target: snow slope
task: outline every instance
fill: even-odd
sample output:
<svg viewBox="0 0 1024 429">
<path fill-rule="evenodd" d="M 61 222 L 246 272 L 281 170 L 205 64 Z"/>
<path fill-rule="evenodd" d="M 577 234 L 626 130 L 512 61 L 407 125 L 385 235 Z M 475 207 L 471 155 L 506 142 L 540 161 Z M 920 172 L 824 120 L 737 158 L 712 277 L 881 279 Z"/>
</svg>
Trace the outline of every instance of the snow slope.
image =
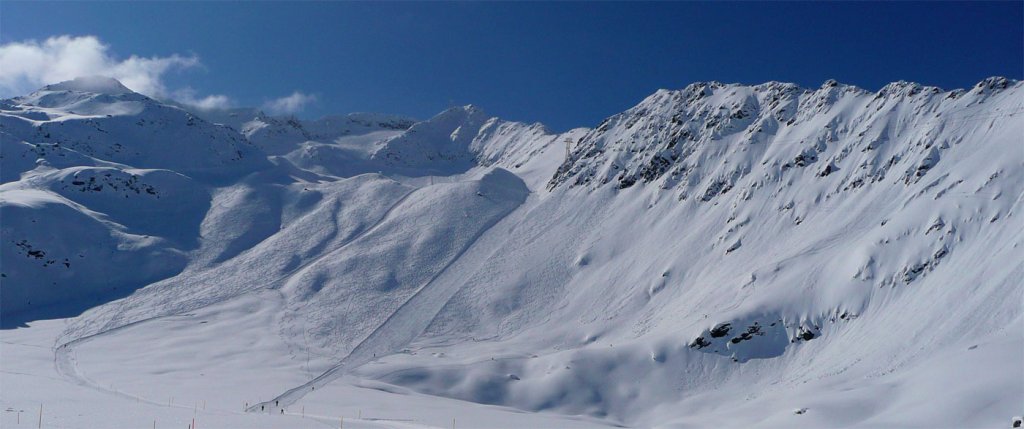
<svg viewBox="0 0 1024 429">
<path fill-rule="evenodd" d="M 3 308 L 5 329 L 41 318 L 76 316 L 61 330 L 48 323 L 0 332 L 6 338 L 53 340 L 57 379 L 98 390 L 83 402 L 115 397 L 157 407 L 171 397 L 210 401 L 230 413 L 215 420 L 223 427 L 308 425 L 308 420 L 249 420 L 253 415 L 315 410 L 322 416 L 350 415 L 354 407 L 404 417 L 378 423 L 386 427 L 450 427 L 449 414 L 473 427 L 551 427 L 620 425 L 634 427 L 993 427 L 1024 413 L 1024 306 L 1024 221 L 1024 84 L 992 77 L 967 90 L 949 91 L 898 81 L 875 93 L 830 81 L 815 90 L 774 82 L 753 86 L 708 82 L 673 91 L 662 90 L 595 127 L 555 135 L 542 126 L 503 121 L 467 105 L 414 124 L 385 115 L 354 115 L 310 121 L 262 116 L 221 126 L 102 81 L 55 84 L 29 96 L 5 101 L 0 116 L 3 150 Z M 160 140 L 134 141 L 155 135 L 186 136 L 178 146 L 206 157 L 159 156 Z M 63 266 L 62 255 L 105 255 Z M 4 372 L 4 382 L 25 386 L 29 379 Z M 228 146 L 245 156 L 216 158 Z"/>
</svg>

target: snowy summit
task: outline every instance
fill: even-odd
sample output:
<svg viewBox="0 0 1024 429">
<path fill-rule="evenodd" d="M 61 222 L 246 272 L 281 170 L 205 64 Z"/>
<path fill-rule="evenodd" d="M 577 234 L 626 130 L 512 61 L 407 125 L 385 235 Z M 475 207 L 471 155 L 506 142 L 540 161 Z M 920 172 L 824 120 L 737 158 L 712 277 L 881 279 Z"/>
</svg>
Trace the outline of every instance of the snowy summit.
<svg viewBox="0 0 1024 429">
<path fill-rule="evenodd" d="M 46 86 L 41 90 L 46 91 L 63 91 L 84 92 L 113 95 L 121 95 L 133 92 L 117 80 L 112 78 L 101 76 L 88 76 L 84 77 L 79 77 L 72 80 Z"/>
</svg>

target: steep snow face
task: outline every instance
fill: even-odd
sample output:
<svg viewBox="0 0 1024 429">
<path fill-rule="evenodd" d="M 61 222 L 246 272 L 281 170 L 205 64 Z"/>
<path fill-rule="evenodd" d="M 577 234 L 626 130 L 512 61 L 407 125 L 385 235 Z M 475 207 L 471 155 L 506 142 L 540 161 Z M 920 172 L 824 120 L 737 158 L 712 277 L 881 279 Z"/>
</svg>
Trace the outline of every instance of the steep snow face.
<svg viewBox="0 0 1024 429">
<path fill-rule="evenodd" d="M 499 166 L 513 171 L 524 180 L 531 189 L 538 190 L 542 189 L 560 163 L 565 161 L 565 152 L 566 142 L 575 141 L 589 130 L 582 127 L 559 134 L 552 133 L 542 124 L 526 124 L 502 120 L 498 118 L 490 118 L 480 129 L 477 136 L 470 145 L 469 150 L 475 154 L 477 164 L 483 167 L 492 166 Z"/>
<path fill-rule="evenodd" d="M 919 180 L 939 159 L 940 153 L 956 143 L 962 129 L 976 124 L 979 111 L 998 119 L 1021 107 L 1012 101 L 1021 84 L 998 77 L 981 82 L 970 91 L 945 92 L 937 88 L 902 82 L 891 83 L 875 94 L 831 81 L 814 91 L 774 82 L 756 86 L 728 85 L 715 82 L 693 84 L 681 91 L 659 91 L 634 108 L 609 118 L 575 144 L 569 161 L 562 165 L 548 185 L 552 188 L 560 185 L 596 187 L 609 183 L 624 189 L 638 183 L 651 183 L 675 193 L 681 199 L 696 198 L 706 202 L 735 188 L 740 195 L 795 175 L 811 174 L 826 178 L 838 188 L 853 189 L 881 180 L 890 170 L 906 183 Z M 978 106 L 990 102 L 999 106 Z"/>
<path fill-rule="evenodd" d="M 678 91 L 661 91 L 596 127 L 554 135 L 542 126 L 503 121 L 470 106 L 452 109 L 405 129 L 379 117 L 345 120 L 331 117 L 314 123 L 267 117 L 240 137 L 275 154 L 245 175 L 214 182 L 177 168 L 144 166 L 42 141 L 35 122 L 82 120 L 62 107 L 45 108 L 9 100 L 3 109 L 3 272 L 3 305 L 28 305 L 66 293 L 33 279 L 83 287 L 77 296 L 96 296 L 94 285 L 140 288 L 123 299 L 97 306 L 69 322 L 59 341 L 56 365 L 77 383 L 93 384 L 80 368 L 101 368 L 110 381 L 142 388 L 142 378 L 183 386 L 232 385 L 253 372 L 272 369 L 276 382 L 235 401 L 275 412 L 354 399 L 352 385 L 442 396 L 524 410 L 587 416 L 597 423 L 644 427 L 998 425 L 1017 413 L 1024 396 L 1022 284 L 1024 227 L 1024 85 L 993 77 L 966 91 L 946 91 L 898 81 L 874 93 L 829 81 L 816 91 L 779 83 L 750 86 L 703 83 Z M 251 369 L 199 376 L 161 362 L 127 358 L 151 337 L 172 343 L 214 342 L 230 349 L 214 366 Z M 61 90 L 69 105 L 109 109 L 127 97 Z M 107 256 L 84 271 L 47 259 L 84 250 Z M 244 322 L 216 315 L 217 309 L 255 315 Z M 132 142 L 121 129 L 111 129 L 110 141 Z M 144 100 L 127 118 L 146 115 L 150 101 Z M 286 355 L 249 357 L 249 347 Z M 123 360 L 135 373 L 109 371 Z M 42 218 L 53 230 L 35 227 Z"/>
<path fill-rule="evenodd" d="M 465 171 L 474 165 L 474 155 L 468 148 L 488 118 L 483 111 L 473 106 L 465 106 L 447 110 L 427 121 L 413 125 L 408 131 L 390 139 L 372 155 L 372 159 L 394 168 L 409 172 L 428 172 L 440 175 L 447 175 Z"/>
</svg>

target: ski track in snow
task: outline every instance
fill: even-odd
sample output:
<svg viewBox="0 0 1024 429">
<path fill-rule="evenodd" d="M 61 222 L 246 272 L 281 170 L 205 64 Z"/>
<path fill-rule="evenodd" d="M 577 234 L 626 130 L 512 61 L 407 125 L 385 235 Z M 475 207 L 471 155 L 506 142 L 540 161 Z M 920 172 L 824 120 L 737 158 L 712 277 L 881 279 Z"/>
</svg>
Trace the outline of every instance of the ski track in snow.
<svg viewBox="0 0 1024 429">
<path fill-rule="evenodd" d="M 144 400 L 157 405 L 162 404 L 106 388 L 100 384 L 94 382 L 80 372 L 75 362 L 74 353 L 75 346 L 103 337 L 134 326 L 161 319 L 183 315 L 207 307 L 229 301 L 238 297 L 229 297 L 225 299 L 207 303 L 202 306 L 190 309 L 183 313 L 159 316 L 138 321 L 112 328 L 108 328 L 100 332 L 83 337 L 74 339 L 58 345 L 54 348 L 54 364 L 59 374 L 80 385 L 92 388 L 98 391 L 132 399 Z M 392 212 L 414 193 L 417 189 L 412 189 L 393 203 L 380 218 L 370 226 L 359 232 L 330 251 L 325 252 L 320 256 L 309 261 L 295 268 L 269 284 L 264 289 L 276 290 L 279 284 L 283 284 L 313 264 L 330 255 L 336 250 L 340 249 L 370 233 L 389 218 Z"/>
<path fill-rule="evenodd" d="M 378 354 L 382 356 L 396 351 L 411 341 L 423 331 L 444 305 L 462 285 L 451 282 L 432 287 L 436 279 L 440 277 L 454 264 L 458 263 L 464 254 L 472 248 L 479 238 L 509 215 L 514 208 L 479 230 L 455 256 L 426 283 L 422 286 L 382 323 L 352 349 L 350 353 L 335 365 L 320 375 L 301 385 L 295 387 L 268 401 L 251 406 L 249 410 L 254 411 L 257 406 L 281 403 L 280 408 L 284 408 L 293 404 L 317 387 L 321 387 L 343 375 L 346 368 L 354 368 L 373 360 Z"/>
<path fill-rule="evenodd" d="M 73 383 L 107 394 L 160 406 L 171 405 L 181 408 L 193 408 L 184 405 L 159 403 L 148 399 L 112 389 L 92 380 L 79 369 L 75 353 L 75 347 L 128 328 L 140 325 L 169 316 L 163 316 L 132 323 L 91 335 L 73 340 L 55 347 L 54 352 L 54 366 L 58 374 Z"/>
<path fill-rule="evenodd" d="M 431 288 L 430 285 L 475 244 L 476 240 L 513 211 L 513 208 L 479 231 L 457 255 L 426 284 L 417 291 L 344 358 L 333 367 L 308 382 L 289 390 L 270 400 L 249 406 L 248 412 L 255 412 L 261 406 L 267 406 L 278 401 L 282 403 L 278 410 L 285 408 L 299 400 L 317 386 L 323 386 L 343 375 L 345 367 L 357 367 L 372 360 L 376 354 L 382 355 L 393 352 L 413 339 L 418 335 L 457 289 L 452 284 Z M 182 313 L 160 316 L 133 322 L 69 341 L 57 346 L 54 351 L 54 364 L 59 374 L 77 384 L 94 389 L 100 392 L 134 400 L 139 400 L 156 405 L 165 404 L 108 388 L 90 379 L 78 368 L 74 353 L 75 347 L 126 329 L 154 321 L 188 314 L 200 309 L 223 303 L 239 297 L 231 297 L 218 301 L 210 302 Z M 308 261 L 270 283 L 264 288 L 276 291 L 280 286 L 301 275 L 310 267 L 370 233 L 389 220 L 393 212 L 420 188 L 409 191 L 399 198 L 374 223 L 333 248 Z M 425 313 L 407 310 L 411 307 L 436 309 L 426 317 L 420 317 Z M 394 332 L 409 334 L 396 339 Z M 280 308 L 283 299 L 278 291 L 277 295 Z M 180 408 L 189 409 L 193 407 L 174 404 Z M 414 326 L 421 327 L 417 332 L 411 332 Z M 394 325 L 401 325 L 402 329 L 394 330 Z M 418 428 L 423 425 L 406 425 Z"/>
</svg>

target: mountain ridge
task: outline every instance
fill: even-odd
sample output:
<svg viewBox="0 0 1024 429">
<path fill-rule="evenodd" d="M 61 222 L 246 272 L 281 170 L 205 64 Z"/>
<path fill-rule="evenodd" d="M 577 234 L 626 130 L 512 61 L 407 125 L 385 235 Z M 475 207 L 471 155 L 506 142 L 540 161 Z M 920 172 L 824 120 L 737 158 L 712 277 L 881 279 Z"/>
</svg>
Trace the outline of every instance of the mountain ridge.
<svg viewBox="0 0 1024 429">
<path fill-rule="evenodd" d="M 82 341 L 116 347 L 127 326 L 143 330 L 170 323 L 180 332 L 279 338 L 297 364 L 285 387 L 248 385 L 263 398 L 277 397 L 285 407 L 322 398 L 351 377 L 417 392 L 530 411 L 586 416 L 613 425 L 680 427 L 726 421 L 750 425 L 988 424 L 1013 411 L 1024 395 L 1019 364 L 1021 287 L 1024 195 L 1024 106 L 1018 81 L 990 77 L 968 90 L 945 91 L 898 81 L 874 93 L 830 80 L 814 91 L 775 81 L 752 86 L 708 82 L 658 92 L 596 126 L 556 134 L 542 125 L 501 120 L 473 106 L 455 107 L 416 124 L 375 120 L 347 134 L 329 124 L 314 134 L 305 120 L 268 117 L 251 136 L 173 107 L 132 110 L 133 96 L 59 95 L 74 105 L 95 109 L 91 115 L 4 101 L 0 105 L 3 181 L 1 192 L 5 324 L 73 315 L 58 340 L 60 365 L 98 359 Z M 164 146 L 201 154 L 228 143 L 248 148 L 237 169 L 210 179 L 183 157 L 130 157 L 109 149 L 160 134 L 108 126 L 121 121 L 148 132 L 174 125 L 187 144 Z M 254 314 L 275 314 L 250 326 L 212 322 L 194 332 L 195 318 L 244 301 Z M 965 410 L 963 393 L 994 389 L 1007 393 L 983 398 L 1000 414 Z M 913 400 L 931 382 L 967 373 L 958 390 L 933 392 L 926 403 Z M 30 312 L 43 304 L 78 304 L 55 314 Z M 997 362 L 985 370 L 972 369 L 966 357 Z M 849 403 L 866 404 L 863 416 L 849 413 Z M 173 384 L 154 368 L 146 375 Z M 111 282 L 106 272 L 129 276 Z"/>
</svg>

